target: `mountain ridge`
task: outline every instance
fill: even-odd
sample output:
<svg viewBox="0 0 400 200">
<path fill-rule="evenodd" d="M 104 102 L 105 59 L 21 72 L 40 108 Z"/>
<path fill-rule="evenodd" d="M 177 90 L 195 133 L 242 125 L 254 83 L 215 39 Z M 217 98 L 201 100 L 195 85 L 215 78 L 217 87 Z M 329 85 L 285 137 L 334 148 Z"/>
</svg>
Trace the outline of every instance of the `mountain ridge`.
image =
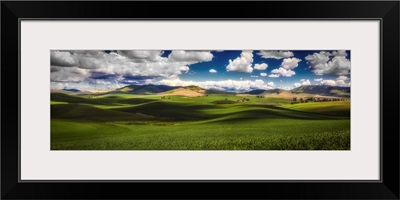
<svg viewBox="0 0 400 200">
<path fill-rule="evenodd" d="M 117 94 L 121 93 L 128 94 L 141 94 L 146 95 L 150 94 L 167 95 L 199 96 L 205 96 L 211 94 L 237 94 L 233 93 L 214 89 L 206 89 L 195 85 L 183 86 L 153 85 L 155 84 L 142 85 L 138 85 L 132 84 L 107 92 L 109 94 Z M 290 90 L 286 90 L 277 88 L 268 90 L 260 89 L 255 89 L 247 92 L 237 93 L 238 94 L 243 94 L 263 96 L 290 96 L 301 95 L 322 96 L 345 97 L 350 97 L 350 87 L 331 86 L 325 85 L 308 85 L 306 86 L 301 86 Z M 82 91 L 72 89 L 70 90 L 75 91 L 78 93 L 82 93 Z M 64 91 L 65 92 L 72 92 L 70 91 Z"/>
</svg>

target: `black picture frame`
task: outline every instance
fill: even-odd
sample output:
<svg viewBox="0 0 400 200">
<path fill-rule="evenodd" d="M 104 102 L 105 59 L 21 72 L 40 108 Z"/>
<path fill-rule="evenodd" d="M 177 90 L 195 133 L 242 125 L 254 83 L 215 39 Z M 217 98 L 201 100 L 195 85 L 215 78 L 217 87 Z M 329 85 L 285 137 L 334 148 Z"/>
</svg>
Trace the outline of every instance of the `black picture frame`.
<svg viewBox="0 0 400 200">
<path fill-rule="evenodd" d="M 39 1 L 1 1 L 1 96 L 1 165 L 1 199 L 8 199 L 399 199 L 399 84 L 399 1 L 256 1 L 251 2 L 237 1 L 204 2 L 175 1 L 171 2 L 163 1 L 157 2 L 121 1 L 117 2 L 95 1 L 80 2 L 76 1 L 65 2 Z M 313 20 L 326 19 L 344 20 L 353 19 L 381 19 L 381 137 L 381 181 L 340 181 L 336 182 L 302 181 L 291 182 L 287 181 L 165 181 L 117 182 L 75 181 L 45 182 L 19 182 L 19 155 L 20 107 L 19 78 L 19 27 L 20 19 L 71 19 L 75 20 L 84 19 L 162 19 L 191 20 L 234 19 L 239 20 L 262 19 L 309 19 Z M 227 8 L 231 10 L 240 10 L 240 12 L 228 12 Z"/>
</svg>

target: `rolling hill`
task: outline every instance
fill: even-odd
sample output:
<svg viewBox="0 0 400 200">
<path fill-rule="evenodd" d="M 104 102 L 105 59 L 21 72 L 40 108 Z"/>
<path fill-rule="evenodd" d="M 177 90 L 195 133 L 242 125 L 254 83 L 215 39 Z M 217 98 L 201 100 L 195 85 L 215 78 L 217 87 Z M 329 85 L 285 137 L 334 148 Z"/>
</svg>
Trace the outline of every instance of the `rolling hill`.
<svg viewBox="0 0 400 200">
<path fill-rule="evenodd" d="M 176 95 L 192 97 L 204 96 L 205 94 L 205 89 L 202 88 L 197 86 L 188 86 L 184 87 L 181 87 L 164 92 L 160 93 L 159 94 L 159 95 L 163 95 L 167 96 L 172 95 Z"/>
<path fill-rule="evenodd" d="M 152 116 L 146 115 L 139 113 L 130 113 L 117 111 L 97 108 L 89 105 L 71 104 L 65 104 L 61 105 L 51 105 L 51 117 L 55 119 L 73 120 L 86 121 L 101 121 L 105 122 L 114 121 L 121 121 L 142 120 L 150 120 L 154 118 Z"/>
</svg>

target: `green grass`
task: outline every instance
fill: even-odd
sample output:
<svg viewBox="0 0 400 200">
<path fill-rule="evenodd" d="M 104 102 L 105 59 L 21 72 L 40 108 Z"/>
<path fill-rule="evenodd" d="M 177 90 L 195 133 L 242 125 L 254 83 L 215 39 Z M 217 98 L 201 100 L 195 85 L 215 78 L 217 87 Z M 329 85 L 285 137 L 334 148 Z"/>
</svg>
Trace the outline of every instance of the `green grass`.
<svg viewBox="0 0 400 200">
<path fill-rule="evenodd" d="M 140 124 L 110 123 L 84 123 L 56 120 L 52 120 L 52 144 L 51 146 L 53 150 L 60 150 L 64 149 L 77 150 L 89 149 L 92 150 L 128 150 L 132 149 L 141 150 L 203 150 L 288 150 L 333 149 L 338 150 L 350 148 L 350 134 L 348 130 L 350 125 L 348 120 L 336 120 L 332 121 L 322 120 L 289 120 L 280 119 L 276 120 L 269 120 L 267 124 L 264 120 L 243 121 L 239 123 L 219 123 L 187 124 L 183 123 L 158 125 L 149 123 Z"/>
<path fill-rule="evenodd" d="M 258 98 L 254 96 L 245 96 L 251 101 L 247 102 L 235 102 L 243 97 L 230 94 L 212 94 L 202 97 L 193 97 L 173 96 L 169 99 L 163 99 L 157 95 L 133 95 L 129 94 L 103 95 L 94 97 L 72 96 L 61 94 L 52 94 L 51 111 L 51 150 L 58 150 L 350 150 L 350 101 L 324 102 L 314 102 L 291 105 L 288 100 L 277 98 Z M 235 101 L 234 104 L 219 103 L 226 101 Z"/>
<path fill-rule="evenodd" d="M 301 111 L 324 113 L 331 115 L 351 116 L 350 115 L 350 101 L 330 101 L 328 102 L 318 102 L 300 103 L 291 105 L 291 104 L 286 105 L 282 106 L 282 107 L 294 110 Z"/>
</svg>

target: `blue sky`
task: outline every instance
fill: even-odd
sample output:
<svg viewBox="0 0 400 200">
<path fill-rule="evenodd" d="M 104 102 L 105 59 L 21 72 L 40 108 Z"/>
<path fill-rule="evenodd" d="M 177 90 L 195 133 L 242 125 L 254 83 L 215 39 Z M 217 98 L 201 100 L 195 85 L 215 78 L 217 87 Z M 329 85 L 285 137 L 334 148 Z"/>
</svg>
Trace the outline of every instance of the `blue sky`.
<svg viewBox="0 0 400 200">
<path fill-rule="evenodd" d="M 50 54 L 51 76 L 51 89 L 108 90 L 131 84 L 162 84 L 175 86 L 196 85 L 206 88 L 240 92 L 256 89 L 272 89 L 276 88 L 289 89 L 303 85 L 326 85 L 350 87 L 350 76 L 351 56 L 349 50 L 275 50 L 227 50 L 223 51 L 157 50 L 91 50 L 87 51 L 81 50 L 72 51 L 52 50 Z"/>
</svg>

